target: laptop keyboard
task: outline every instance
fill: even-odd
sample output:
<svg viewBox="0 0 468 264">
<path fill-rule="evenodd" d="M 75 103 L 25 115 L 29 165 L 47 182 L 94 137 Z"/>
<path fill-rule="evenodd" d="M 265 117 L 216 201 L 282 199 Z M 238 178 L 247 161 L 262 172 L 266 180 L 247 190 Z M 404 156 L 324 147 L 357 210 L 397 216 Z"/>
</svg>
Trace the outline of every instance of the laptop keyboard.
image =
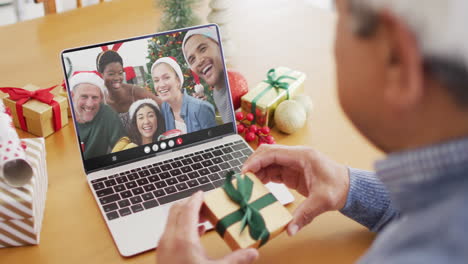
<svg viewBox="0 0 468 264">
<path fill-rule="evenodd" d="M 178 200 L 187 197 L 200 190 L 207 191 L 214 189 L 224 184 L 225 176 L 228 171 L 240 172 L 243 162 L 253 153 L 244 140 L 237 141 L 161 162 L 91 181 L 92 185 L 106 214 L 109 221 Z"/>
</svg>

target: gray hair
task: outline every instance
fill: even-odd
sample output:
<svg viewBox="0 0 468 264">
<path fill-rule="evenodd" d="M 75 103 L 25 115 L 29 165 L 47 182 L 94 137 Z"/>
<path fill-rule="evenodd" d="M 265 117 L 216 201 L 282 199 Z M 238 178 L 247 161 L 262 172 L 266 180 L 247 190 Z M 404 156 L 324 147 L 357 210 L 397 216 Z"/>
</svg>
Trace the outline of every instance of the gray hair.
<svg viewBox="0 0 468 264">
<path fill-rule="evenodd" d="M 352 17 L 351 30 L 357 35 L 363 38 L 368 38 L 375 34 L 379 24 L 379 18 L 378 11 L 387 9 L 407 24 L 414 34 L 421 48 L 423 55 L 423 65 L 425 73 L 445 85 L 448 93 L 452 96 L 455 102 L 462 107 L 468 107 L 468 48 L 468 38 L 457 36 L 456 31 L 449 28 L 457 22 L 461 22 L 459 15 L 461 11 L 456 9 L 461 9 L 468 12 L 465 0 L 432 0 L 423 2 L 407 0 L 394 1 L 384 0 L 348 0 L 348 7 Z M 411 5 L 419 6 L 423 6 L 427 5 L 430 7 L 423 7 L 421 11 Z M 440 40 L 436 38 L 445 38 L 449 40 Z M 461 23 L 457 28 L 464 27 Z M 442 31 L 450 31 L 450 33 L 440 32 Z M 458 16 L 455 19 L 450 16 Z M 433 22 L 440 20 L 444 22 Z M 464 20 L 468 23 L 468 18 Z"/>
</svg>

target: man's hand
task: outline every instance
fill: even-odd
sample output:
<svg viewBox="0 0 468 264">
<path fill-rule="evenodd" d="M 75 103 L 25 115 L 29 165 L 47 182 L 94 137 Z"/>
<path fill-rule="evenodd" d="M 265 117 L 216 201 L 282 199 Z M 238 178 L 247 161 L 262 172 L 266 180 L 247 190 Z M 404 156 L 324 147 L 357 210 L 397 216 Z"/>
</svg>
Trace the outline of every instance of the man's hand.
<svg viewBox="0 0 468 264">
<path fill-rule="evenodd" d="M 203 93 L 196 93 L 196 92 L 192 94 L 193 97 L 198 99 L 206 101 L 207 100 L 207 96 Z"/>
<path fill-rule="evenodd" d="M 255 174 L 263 183 L 270 182 L 283 183 L 289 188 L 294 189 L 307 198 L 304 202 L 300 204 L 293 214 L 293 219 L 288 226 L 288 234 L 293 235 L 320 214 L 327 211 L 338 210 L 344 207 L 347 197 L 349 186 L 349 177 L 347 168 L 343 165 L 337 163 L 320 153 L 308 147 L 292 147 L 277 145 L 269 145 L 263 144 L 252 154 L 244 164 L 242 171 L 244 173 L 249 171 Z"/>
<path fill-rule="evenodd" d="M 204 263 L 217 264 L 245 264 L 252 263 L 258 256 L 258 251 L 254 249 L 244 249 L 235 251 L 218 260 L 210 260 L 200 242 L 200 235 L 204 231 L 197 228 L 200 220 L 200 211 L 203 200 L 203 192 L 200 191 L 194 194 L 191 198 L 179 203 L 174 204 L 171 208 L 165 230 L 157 249 L 157 263 L 164 264 L 168 263 L 175 264 L 200 264 Z"/>
</svg>

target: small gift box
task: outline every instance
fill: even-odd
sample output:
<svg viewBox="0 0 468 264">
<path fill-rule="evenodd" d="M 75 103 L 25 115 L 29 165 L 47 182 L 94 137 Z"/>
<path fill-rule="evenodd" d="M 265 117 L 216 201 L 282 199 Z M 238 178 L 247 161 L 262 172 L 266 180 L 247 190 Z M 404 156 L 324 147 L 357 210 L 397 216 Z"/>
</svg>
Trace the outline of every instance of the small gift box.
<svg viewBox="0 0 468 264">
<path fill-rule="evenodd" d="M 146 74 L 143 66 L 137 66 L 133 67 L 129 66 L 124 68 L 126 82 L 130 84 L 133 84 L 144 87 L 146 84 L 145 78 L 145 74 Z"/>
<path fill-rule="evenodd" d="M 51 92 L 55 95 L 59 95 L 66 98 L 67 99 L 67 105 L 71 105 L 68 102 L 70 99 L 68 98 L 68 94 L 66 88 L 65 81 L 63 81 L 61 85 L 57 85 Z M 71 109 L 69 106 L 67 111 L 68 117 L 72 117 L 71 110 Z"/>
<path fill-rule="evenodd" d="M 45 89 L 40 89 L 33 85 L 27 85 L 23 88 L 11 88 L 13 87 L 0 88 L 0 90 L 9 94 L 9 96 L 2 99 L 4 103 L 11 111 L 14 123 L 16 127 L 35 135 L 43 137 L 46 137 L 58 130 L 68 123 L 67 109 L 68 105 L 66 97 L 52 94 L 51 91 L 56 86 Z"/>
<path fill-rule="evenodd" d="M 236 174 L 229 172 L 223 186 L 209 193 L 205 197 L 203 209 L 204 213 L 220 235 L 233 250 L 241 248 L 253 247 L 257 248 L 263 245 L 270 239 L 281 233 L 292 218 L 289 212 L 268 190 L 251 172 L 244 175 Z M 235 180 L 231 179 L 235 175 Z"/>
<path fill-rule="evenodd" d="M 292 98 L 296 94 L 303 90 L 303 84 L 306 78 L 305 73 L 297 71 L 284 67 L 278 67 L 268 71 L 267 78 L 261 82 L 241 98 L 241 105 L 242 111 L 246 114 L 251 113 L 254 115 L 254 119 L 249 123 L 263 126 L 267 125 L 271 128 L 274 124 L 273 114 L 278 104 L 285 100 Z"/>
<path fill-rule="evenodd" d="M 44 212 L 47 188 L 47 178 L 45 145 L 43 138 L 35 138 L 33 139 L 24 139 L 23 141 L 26 145 L 26 157 L 33 169 L 34 175 L 29 183 L 19 188 L 12 187 L 6 184 L 3 178 L 0 178 L 0 248 L 27 245 L 38 244 L 40 239 L 40 233 Z"/>
</svg>

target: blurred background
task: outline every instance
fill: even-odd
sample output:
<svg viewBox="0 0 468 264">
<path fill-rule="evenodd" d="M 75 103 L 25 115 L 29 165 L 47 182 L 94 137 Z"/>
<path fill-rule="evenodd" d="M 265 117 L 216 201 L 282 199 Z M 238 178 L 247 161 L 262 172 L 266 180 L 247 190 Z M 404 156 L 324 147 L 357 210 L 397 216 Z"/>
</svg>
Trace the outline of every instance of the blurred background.
<svg viewBox="0 0 468 264">
<path fill-rule="evenodd" d="M 44 16 L 44 8 L 43 3 L 37 3 L 33 0 L 0 0 L 0 26 L 5 25 L 16 23 L 20 21 L 32 19 L 39 17 Z M 76 0 L 57 0 L 56 2 L 57 12 L 62 12 L 76 8 Z M 311 4 L 326 9 L 330 9 L 332 6 L 332 0 L 304 0 Z M 82 0 L 83 7 L 84 6 L 96 4 L 100 1 L 98 0 Z M 285 4 L 289 3 L 285 0 Z M 114 1 L 112 0 L 104 0 L 107 1 Z"/>
</svg>

